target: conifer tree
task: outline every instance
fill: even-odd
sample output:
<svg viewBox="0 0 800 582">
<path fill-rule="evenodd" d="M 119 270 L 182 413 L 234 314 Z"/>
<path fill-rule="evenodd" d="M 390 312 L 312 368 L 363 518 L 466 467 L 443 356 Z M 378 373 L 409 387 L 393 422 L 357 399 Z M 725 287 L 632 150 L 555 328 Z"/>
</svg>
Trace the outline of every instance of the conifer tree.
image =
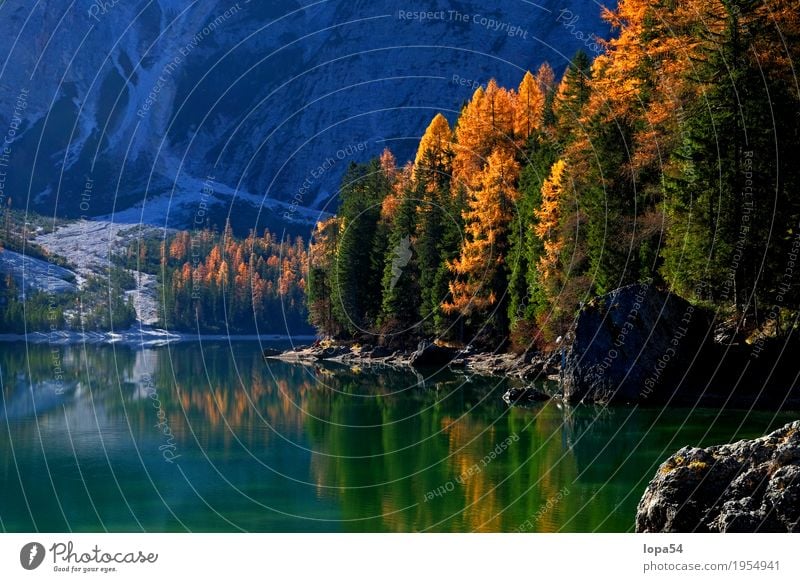
<svg viewBox="0 0 800 582">
<path fill-rule="evenodd" d="M 309 322 L 323 334 L 327 336 L 338 336 L 342 330 L 342 324 L 334 318 L 332 272 L 336 259 L 337 241 L 340 224 L 340 218 L 334 217 L 317 224 L 309 249 L 309 260 L 307 294 Z"/>
<path fill-rule="evenodd" d="M 388 250 L 386 254 L 383 278 L 382 328 L 380 333 L 402 333 L 412 336 L 420 320 L 419 310 L 421 299 L 418 267 L 414 249 L 417 241 L 415 240 L 417 200 L 413 193 L 407 191 L 401 202 L 388 238 Z"/>
<path fill-rule="evenodd" d="M 500 336 L 507 331 L 507 315 L 503 301 L 507 294 L 507 283 L 508 277 L 506 259 L 509 245 L 508 232 L 513 213 L 513 206 L 517 200 L 516 182 L 519 172 L 519 165 L 506 150 L 500 149 L 490 155 L 486 169 L 481 173 L 479 186 L 471 195 L 464 215 L 466 236 L 460 255 L 450 266 L 457 277 L 450 285 L 451 298 L 441 306 L 446 314 L 458 313 L 470 319 L 473 325 L 480 325 L 493 307 L 492 331 Z"/>
<path fill-rule="evenodd" d="M 553 106 L 553 114 L 557 125 L 559 138 L 563 141 L 567 140 L 569 135 L 573 135 L 580 131 L 581 115 L 584 106 L 588 103 L 590 94 L 591 62 L 585 51 L 579 50 L 570 63 L 556 91 Z"/>
<path fill-rule="evenodd" d="M 387 233 L 385 226 L 381 221 L 381 204 L 391 189 L 391 185 L 378 160 L 364 165 L 351 164 L 345 175 L 340 195 L 342 200 L 339 216 L 342 222 L 338 242 L 338 248 L 333 280 L 334 313 L 337 320 L 343 323 L 350 333 L 368 332 L 375 324 L 381 311 L 382 297 L 382 284 Z"/>
<path fill-rule="evenodd" d="M 515 135 L 524 143 L 533 133 L 541 128 L 543 117 L 545 95 L 539 81 L 528 71 L 524 77 L 517 92 L 515 101 L 514 124 Z"/>
</svg>

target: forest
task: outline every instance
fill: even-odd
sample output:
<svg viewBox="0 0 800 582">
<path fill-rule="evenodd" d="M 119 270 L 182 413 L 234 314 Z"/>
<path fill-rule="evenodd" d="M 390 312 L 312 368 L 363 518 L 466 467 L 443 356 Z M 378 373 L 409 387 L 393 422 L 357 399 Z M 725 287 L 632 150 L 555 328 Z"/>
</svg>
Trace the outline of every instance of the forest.
<svg viewBox="0 0 800 582">
<path fill-rule="evenodd" d="M 153 292 L 158 326 L 174 332 L 296 334 L 311 334 L 305 302 L 307 252 L 302 238 L 281 238 L 266 230 L 259 237 L 252 231 L 244 238 L 235 236 L 229 222 L 221 232 L 209 227 L 193 231 L 171 231 L 159 236 L 141 236 L 109 254 L 109 264 L 86 277 L 78 289 L 60 293 L 21 288 L 21 283 L 9 274 L 0 279 L 0 334 L 61 331 L 125 331 L 137 325 L 137 313 L 134 303 L 139 273 L 153 275 L 157 284 Z M 29 240 L 24 227 L 26 220 L 33 218 L 45 226 L 48 220 L 16 211 L 4 213 L 4 227 L 0 232 L 0 253 L 7 249 L 62 266 L 70 266 L 65 258 L 53 255 Z"/>
<path fill-rule="evenodd" d="M 594 59 L 580 51 L 559 78 L 548 64 L 525 74 L 517 88 L 503 88 L 493 81 L 477 89 L 454 123 L 437 114 L 421 139 L 414 161 L 399 167 L 390 150 L 367 164 L 351 165 L 343 181 L 338 215 L 317 225 L 310 244 L 307 289 L 310 320 L 322 335 L 337 338 L 377 337 L 382 344 L 413 345 L 421 338 L 520 350 L 551 345 L 567 331 L 581 305 L 594 296 L 642 280 L 710 308 L 742 334 L 787 334 L 796 326 L 800 303 L 796 273 L 800 248 L 800 89 L 792 71 L 798 57 L 800 21 L 796 2 L 745 0 L 621 0 L 616 9 L 603 13 L 616 32 Z"/>
<path fill-rule="evenodd" d="M 157 275 L 159 285 L 159 326 L 176 331 L 228 333 L 310 333 L 305 305 L 305 286 L 307 255 L 303 239 L 280 238 L 266 229 L 260 237 L 252 231 L 244 238 L 236 238 L 229 222 L 221 233 L 209 228 L 196 231 L 180 231 L 161 238 L 153 237 L 131 243 L 124 254 L 117 258 L 118 264 L 128 269 Z"/>
</svg>

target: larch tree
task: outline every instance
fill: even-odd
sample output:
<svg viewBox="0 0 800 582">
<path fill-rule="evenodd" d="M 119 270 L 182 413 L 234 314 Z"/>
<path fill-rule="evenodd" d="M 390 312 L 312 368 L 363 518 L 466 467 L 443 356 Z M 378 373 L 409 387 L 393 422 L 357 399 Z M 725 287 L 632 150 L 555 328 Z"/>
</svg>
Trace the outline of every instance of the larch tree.
<svg viewBox="0 0 800 582">
<path fill-rule="evenodd" d="M 439 113 L 434 118 L 427 128 L 420 141 L 414 161 L 415 172 L 426 170 L 436 170 L 450 165 L 452 156 L 452 149 L 453 133 L 445 116 Z"/>
<path fill-rule="evenodd" d="M 518 89 L 515 100 L 514 129 L 516 137 L 524 143 L 534 131 L 540 129 L 542 123 L 545 97 L 540 84 L 531 73 L 527 71 Z"/>
<path fill-rule="evenodd" d="M 453 188 L 462 188 L 471 189 L 476 187 L 478 178 L 492 152 L 498 149 L 503 149 L 515 155 L 517 151 L 517 145 L 514 138 L 515 110 L 515 94 L 499 86 L 493 78 L 488 84 L 485 90 L 481 87 L 477 89 L 471 101 L 466 105 L 459 118 L 455 133 L 455 139 L 453 167 Z"/>
<path fill-rule="evenodd" d="M 500 299 L 506 295 L 508 277 L 506 259 L 508 248 L 508 230 L 518 196 L 516 185 L 520 168 L 513 156 L 502 148 L 490 154 L 485 170 L 480 174 L 478 187 L 470 195 L 464 216 L 466 237 L 459 257 L 450 264 L 457 279 L 450 284 L 451 297 L 442 307 L 446 314 L 457 313 L 468 318 L 473 326 L 485 323 L 487 312 L 494 307 L 491 326 L 493 332 L 499 336 L 507 331 L 507 316 Z"/>
<path fill-rule="evenodd" d="M 539 277 L 545 282 L 555 277 L 558 268 L 560 256 L 563 244 L 559 227 L 560 223 L 560 208 L 563 202 L 564 194 L 564 178 L 566 163 L 561 159 L 554 163 L 549 176 L 544 182 L 541 189 L 541 205 L 535 212 L 537 220 L 534 231 L 542 242 L 543 250 L 538 265 Z"/>
</svg>

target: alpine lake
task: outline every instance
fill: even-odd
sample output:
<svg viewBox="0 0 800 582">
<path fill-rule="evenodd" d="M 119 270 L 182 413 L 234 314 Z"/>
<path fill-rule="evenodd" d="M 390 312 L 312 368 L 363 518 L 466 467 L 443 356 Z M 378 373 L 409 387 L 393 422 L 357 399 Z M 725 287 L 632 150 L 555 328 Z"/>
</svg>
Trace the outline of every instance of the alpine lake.
<svg viewBox="0 0 800 582">
<path fill-rule="evenodd" d="M 264 359 L 262 349 L 288 347 L 288 343 L 195 340 L 139 350 L 123 345 L 0 343 L 0 530 L 10 532 L 240 532 L 632 532 L 637 503 L 660 463 L 683 445 L 705 446 L 759 436 L 798 417 L 785 412 L 645 408 L 632 406 L 567 406 L 555 400 L 526 408 L 507 406 L 501 396 L 515 381 L 443 371 L 429 375 L 382 367 L 307 366 Z"/>
</svg>

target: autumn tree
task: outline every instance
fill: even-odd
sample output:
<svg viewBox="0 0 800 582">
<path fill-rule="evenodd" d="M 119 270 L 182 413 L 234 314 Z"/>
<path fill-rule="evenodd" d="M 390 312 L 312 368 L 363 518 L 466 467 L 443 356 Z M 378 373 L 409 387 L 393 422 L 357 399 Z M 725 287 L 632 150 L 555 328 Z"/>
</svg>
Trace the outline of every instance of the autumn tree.
<svg viewBox="0 0 800 582">
<path fill-rule="evenodd" d="M 342 329 L 341 324 L 334 318 L 332 273 L 336 258 L 337 240 L 340 227 L 340 218 L 333 217 L 317 224 L 309 248 L 309 258 L 307 296 L 309 319 L 310 323 L 324 335 L 333 337 L 341 333 Z"/>
<path fill-rule="evenodd" d="M 507 331 L 507 315 L 503 303 L 506 293 L 508 279 L 506 260 L 508 249 L 508 230 L 518 195 L 515 187 L 519 172 L 519 165 L 505 149 L 499 149 L 490 155 L 486 169 L 480 174 L 478 187 L 471 193 L 464 216 L 466 236 L 460 255 L 450 266 L 457 278 L 450 285 L 451 297 L 442 307 L 446 314 L 457 313 L 465 317 L 471 325 L 477 326 L 491 319 L 492 334 L 499 337 Z"/>
<path fill-rule="evenodd" d="M 472 98 L 462 111 L 456 127 L 453 166 L 453 188 L 464 188 L 468 190 L 476 187 L 480 173 L 487 163 L 490 154 L 498 148 L 514 155 L 518 149 L 514 137 L 515 113 L 515 98 L 513 93 L 497 85 L 496 81 L 491 80 L 485 90 L 481 86 L 476 90 Z"/>
<path fill-rule="evenodd" d="M 533 132 L 541 128 L 543 119 L 545 96 L 540 82 L 528 71 L 522 81 L 515 97 L 514 126 L 515 136 L 523 142 L 527 140 Z"/>
</svg>

